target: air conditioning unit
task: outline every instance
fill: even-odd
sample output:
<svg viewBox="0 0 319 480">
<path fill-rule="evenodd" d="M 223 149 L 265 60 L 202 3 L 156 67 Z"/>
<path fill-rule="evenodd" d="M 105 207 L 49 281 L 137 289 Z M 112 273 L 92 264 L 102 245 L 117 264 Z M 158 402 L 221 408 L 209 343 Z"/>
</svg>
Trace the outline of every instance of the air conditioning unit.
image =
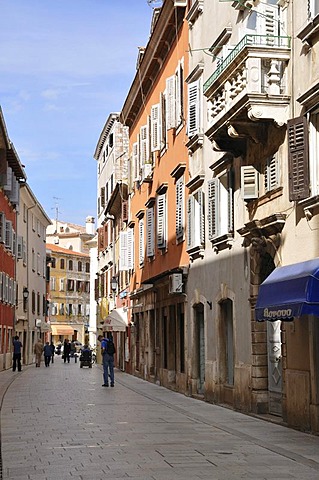
<svg viewBox="0 0 319 480">
<path fill-rule="evenodd" d="M 171 274 L 169 277 L 169 292 L 170 294 L 183 293 L 183 285 L 182 274 L 178 273 L 176 274 Z"/>
<path fill-rule="evenodd" d="M 260 0 L 236 0 L 232 3 L 232 7 L 233 7 L 237 10 L 249 10 L 257 6 L 260 2 Z"/>
<path fill-rule="evenodd" d="M 152 164 L 148 163 L 150 164 L 144 164 L 142 168 L 142 181 L 146 182 L 150 182 L 152 180 L 152 176 L 153 168 Z"/>
<path fill-rule="evenodd" d="M 174 0 L 174 6 L 177 7 L 186 7 L 187 5 L 187 0 Z"/>
</svg>

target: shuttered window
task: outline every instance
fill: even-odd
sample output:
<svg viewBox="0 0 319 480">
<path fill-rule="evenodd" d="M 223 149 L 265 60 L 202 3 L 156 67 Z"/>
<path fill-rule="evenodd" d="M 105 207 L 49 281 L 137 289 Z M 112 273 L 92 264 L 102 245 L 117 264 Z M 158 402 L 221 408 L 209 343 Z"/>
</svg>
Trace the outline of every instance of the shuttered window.
<svg viewBox="0 0 319 480">
<path fill-rule="evenodd" d="M 218 179 L 213 179 L 208 182 L 208 234 L 210 242 L 217 237 L 218 233 Z"/>
<path fill-rule="evenodd" d="M 199 133 L 200 111 L 200 84 L 198 79 L 197 81 L 193 82 L 188 85 L 188 136 L 191 137 Z"/>
<path fill-rule="evenodd" d="M 184 239 L 184 181 L 183 177 L 180 177 L 176 182 L 176 239 L 178 243 Z"/>
<path fill-rule="evenodd" d="M 174 128 L 175 128 L 176 124 L 176 113 L 175 90 L 176 87 L 175 82 L 175 75 L 172 76 L 166 79 L 166 122 L 167 130 Z"/>
<path fill-rule="evenodd" d="M 128 244 L 128 269 L 131 270 L 134 268 L 134 230 L 133 228 L 129 228 L 127 232 L 127 236 L 128 236 L 127 240 Z"/>
<path fill-rule="evenodd" d="M 200 188 L 194 195 L 188 198 L 187 205 L 187 249 L 196 248 L 196 247 L 200 248 L 204 246 L 205 240 L 205 225 L 204 202 L 204 193 Z"/>
<path fill-rule="evenodd" d="M 288 151 L 289 173 L 289 197 L 290 201 L 297 201 L 309 197 L 310 192 L 309 181 L 309 155 L 308 132 L 307 122 L 305 117 L 299 117 L 294 119 L 288 120 L 287 124 L 288 134 Z"/>
<path fill-rule="evenodd" d="M 161 92 L 160 101 L 161 106 L 160 111 L 160 123 L 161 145 L 161 149 L 166 148 L 167 136 L 167 131 L 166 133 L 167 128 L 166 117 L 166 94 Z"/>
<path fill-rule="evenodd" d="M 127 271 L 128 269 L 128 245 L 127 232 L 122 231 L 120 232 L 119 241 L 120 254 L 119 263 L 119 271 Z"/>
<path fill-rule="evenodd" d="M 147 232 L 146 237 L 147 235 L 147 246 L 146 250 L 147 254 L 147 257 L 153 257 L 155 253 L 154 231 L 154 207 L 149 207 L 151 208 L 147 208 L 146 212 Z"/>
<path fill-rule="evenodd" d="M 279 186 L 279 168 L 278 155 L 275 154 L 266 160 L 265 166 L 264 177 L 264 182 L 265 192 L 271 191 Z"/>
<path fill-rule="evenodd" d="M 160 124 L 160 104 L 157 104 L 152 106 L 151 111 L 151 151 L 154 152 L 160 150 L 161 146 Z"/>
<path fill-rule="evenodd" d="M 178 127 L 183 123 L 184 113 L 184 101 L 183 94 L 184 78 L 184 74 L 183 63 L 179 62 L 178 68 L 176 74 L 176 127 Z"/>
<path fill-rule="evenodd" d="M 167 241 L 166 236 L 166 194 L 162 194 L 157 196 L 157 248 L 162 249 L 166 248 Z"/>
<path fill-rule="evenodd" d="M 208 182 L 208 216 L 209 240 L 212 241 L 217 238 L 227 234 L 232 234 L 234 229 L 233 212 L 233 204 L 232 171 L 229 170 L 219 177 L 213 179 Z"/>
<path fill-rule="evenodd" d="M 140 132 L 140 168 L 146 163 L 148 162 L 149 158 L 149 138 L 148 125 L 146 125 L 141 127 Z"/>
<path fill-rule="evenodd" d="M 140 218 L 142 219 L 139 219 L 139 265 L 142 266 L 143 266 L 144 262 L 144 218 Z"/>
<path fill-rule="evenodd" d="M 132 147 L 133 153 L 132 158 L 132 162 L 134 174 L 133 175 L 134 181 L 138 181 L 140 178 L 140 170 L 139 151 L 139 144 L 138 142 L 134 142 Z"/>
<path fill-rule="evenodd" d="M 252 166 L 241 166 L 241 193 L 244 200 L 249 200 L 258 198 L 259 175 L 257 170 Z"/>
</svg>

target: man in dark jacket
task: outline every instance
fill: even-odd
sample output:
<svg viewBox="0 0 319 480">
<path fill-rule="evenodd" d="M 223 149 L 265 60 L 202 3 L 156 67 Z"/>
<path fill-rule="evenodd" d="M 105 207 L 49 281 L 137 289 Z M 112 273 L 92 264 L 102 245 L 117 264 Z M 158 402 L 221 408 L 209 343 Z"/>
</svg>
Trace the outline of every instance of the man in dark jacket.
<svg viewBox="0 0 319 480">
<path fill-rule="evenodd" d="M 70 363 L 70 359 L 71 345 L 68 339 L 66 339 L 64 340 L 63 349 L 64 362 L 65 364 L 67 360 L 69 364 Z"/>
<path fill-rule="evenodd" d="M 14 337 L 13 344 L 13 369 L 14 373 L 16 371 L 16 367 L 18 367 L 18 371 L 20 372 L 22 368 L 21 367 L 21 354 L 22 344 L 20 341 L 18 336 L 17 335 Z"/>
</svg>

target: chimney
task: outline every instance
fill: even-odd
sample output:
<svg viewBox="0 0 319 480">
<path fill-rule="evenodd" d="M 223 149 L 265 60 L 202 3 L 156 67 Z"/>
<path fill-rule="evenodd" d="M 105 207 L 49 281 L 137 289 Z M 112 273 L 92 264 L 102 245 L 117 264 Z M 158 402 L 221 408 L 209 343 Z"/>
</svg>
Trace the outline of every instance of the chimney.
<svg viewBox="0 0 319 480">
<path fill-rule="evenodd" d="M 89 216 L 87 217 L 86 218 L 86 233 L 93 235 L 95 234 L 95 218 L 93 216 Z"/>
</svg>

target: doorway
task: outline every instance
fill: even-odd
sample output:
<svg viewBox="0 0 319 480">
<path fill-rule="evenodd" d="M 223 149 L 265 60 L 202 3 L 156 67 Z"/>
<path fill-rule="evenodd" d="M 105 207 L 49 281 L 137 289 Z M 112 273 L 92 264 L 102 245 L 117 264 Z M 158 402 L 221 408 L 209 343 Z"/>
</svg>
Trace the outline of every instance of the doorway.
<svg viewBox="0 0 319 480">
<path fill-rule="evenodd" d="M 204 393 L 205 373 L 205 339 L 204 316 L 204 309 L 203 304 L 198 304 L 195 308 L 195 343 L 197 362 L 197 367 L 198 389 L 198 393 Z"/>
</svg>

